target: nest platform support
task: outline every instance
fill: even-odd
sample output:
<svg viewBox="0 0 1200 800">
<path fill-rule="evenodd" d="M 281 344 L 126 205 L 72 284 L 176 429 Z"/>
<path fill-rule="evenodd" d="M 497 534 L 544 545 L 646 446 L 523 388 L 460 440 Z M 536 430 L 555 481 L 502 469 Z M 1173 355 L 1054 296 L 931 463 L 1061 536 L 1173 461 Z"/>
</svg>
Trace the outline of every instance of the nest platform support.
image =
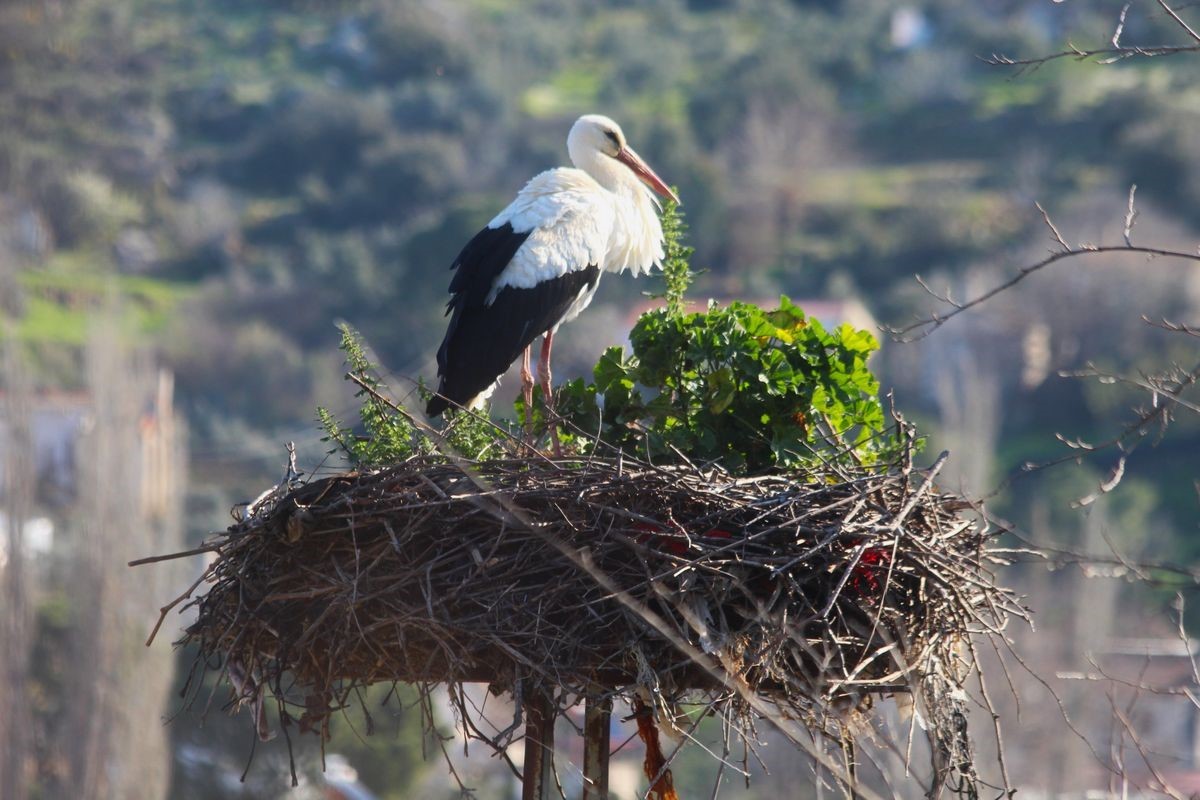
<svg viewBox="0 0 1200 800">
<path fill-rule="evenodd" d="M 526 723 L 524 738 L 524 754 L 522 800 L 550 800 L 557 795 L 554 761 L 554 728 L 558 710 L 551 690 L 544 687 L 536 687 L 526 693 L 523 712 Z"/>
<path fill-rule="evenodd" d="M 610 754 L 610 732 L 612 701 L 610 694 L 597 698 L 589 697 L 585 704 L 583 781 L 582 800 L 608 800 L 608 778 Z"/>
</svg>

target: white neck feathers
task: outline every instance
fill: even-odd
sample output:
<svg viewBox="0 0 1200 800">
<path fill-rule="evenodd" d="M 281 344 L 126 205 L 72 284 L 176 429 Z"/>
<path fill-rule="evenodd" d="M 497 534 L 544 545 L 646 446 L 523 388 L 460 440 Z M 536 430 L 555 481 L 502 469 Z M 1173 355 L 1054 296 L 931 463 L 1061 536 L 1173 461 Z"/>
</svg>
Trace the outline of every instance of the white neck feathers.
<svg viewBox="0 0 1200 800">
<path fill-rule="evenodd" d="M 576 167 L 586 172 L 604 189 L 611 194 L 616 214 L 616 222 L 610 239 L 606 271 L 618 272 L 628 269 L 636 276 L 648 272 L 655 266 L 660 266 L 664 254 L 662 229 L 657 212 L 658 205 L 650 189 L 627 167 L 613 157 L 595 150 L 571 148 L 570 157 Z"/>
</svg>

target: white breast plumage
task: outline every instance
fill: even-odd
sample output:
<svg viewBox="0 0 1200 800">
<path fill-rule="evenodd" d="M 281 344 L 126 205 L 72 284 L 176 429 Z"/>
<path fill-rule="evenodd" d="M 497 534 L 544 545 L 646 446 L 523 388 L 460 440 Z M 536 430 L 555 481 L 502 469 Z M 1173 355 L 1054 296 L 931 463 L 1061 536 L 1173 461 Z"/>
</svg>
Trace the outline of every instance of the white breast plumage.
<svg viewBox="0 0 1200 800">
<path fill-rule="evenodd" d="M 613 228 L 605 270 L 620 273 L 628 268 L 635 277 L 649 272 L 653 267 L 661 265 L 664 256 L 662 227 L 657 213 L 657 204 L 646 188 L 639 184 L 634 186 L 632 196 L 616 195 L 617 224 Z"/>
<path fill-rule="evenodd" d="M 489 229 L 510 225 L 515 232 L 529 234 L 508 265 L 497 278 L 489 297 L 489 303 L 504 287 L 532 288 L 541 283 L 590 266 L 605 269 L 617 215 L 615 197 L 584 172 L 578 169 L 560 168 L 541 173 L 530 180 L 512 203 L 489 223 Z"/>
</svg>

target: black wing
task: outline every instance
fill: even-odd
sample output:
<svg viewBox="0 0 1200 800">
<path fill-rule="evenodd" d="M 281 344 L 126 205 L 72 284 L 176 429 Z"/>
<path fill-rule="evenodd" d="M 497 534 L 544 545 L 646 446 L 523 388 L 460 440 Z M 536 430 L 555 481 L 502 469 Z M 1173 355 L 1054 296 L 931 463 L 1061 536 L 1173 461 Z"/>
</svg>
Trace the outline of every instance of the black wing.
<svg viewBox="0 0 1200 800">
<path fill-rule="evenodd" d="M 456 271 L 450 285 L 452 297 L 447 306 L 451 319 L 445 336 L 437 354 L 439 381 L 438 393 L 427 404 L 427 413 L 434 417 L 453 404 L 464 405 L 491 385 L 535 339 L 556 325 L 584 289 L 592 290 L 598 281 L 599 269 L 595 264 L 543 282 L 531 288 L 506 287 L 500 291 L 490 305 L 485 303 L 495 281 L 530 234 L 515 232 L 509 223 L 497 228 L 484 228 L 466 245 L 452 266 Z"/>
</svg>

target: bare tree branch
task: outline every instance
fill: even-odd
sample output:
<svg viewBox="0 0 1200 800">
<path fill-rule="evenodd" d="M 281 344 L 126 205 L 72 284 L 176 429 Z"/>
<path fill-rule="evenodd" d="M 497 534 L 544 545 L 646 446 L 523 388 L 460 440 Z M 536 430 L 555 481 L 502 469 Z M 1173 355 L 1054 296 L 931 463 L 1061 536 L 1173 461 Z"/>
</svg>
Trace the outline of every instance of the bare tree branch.
<svg viewBox="0 0 1200 800">
<path fill-rule="evenodd" d="M 1137 387 L 1152 394 L 1149 406 L 1132 409 L 1135 415 L 1116 434 L 1101 442 L 1088 442 L 1081 439 L 1070 439 L 1060 434 L 1055 435 L 1070 450 L 1059 457 L 1040 462 L 1025 462 L 983 499 L 991 499 L 1005 490 L 1019 478 L 1067 463 L 1079 463 L 1083 453 L 1093 454 L 1116 449 L 1118 456 L 1107 477 L 1099 484 L 1097 492 L 1076 500 L 1073 504 L 1077 507 L 1088 505 L 1117 486 L 1124 475 L 1127 459 L 1154 429 L 1159 429 L 1159 438 L 1170 423 L 1176 410 L 1182 408 L 1200 414 L 1200 403 L 1182 396 L 1200 382 L 1200 362 L 1188 370 L 1175 366 L 1161 374 L 1129 377 L 1102 372 L 1089 364 L 1082 370 L 1059 373 L 1065 377 L 1090 378 Z M 1165 322 L 1159 327 L 1192 335 L 1200 335 L 1186 326 L 1178 326 Z M 1200 577 L 1200 572 L 1190 570 L 1186 573 Z"/>
<path fill-rule="evenodd" d="M 1122 384 L 1145 390 L 1152 394 L 1152 405 L 1150 410 L 1145 413 L 1144 419 L 1140 419 L 1134 424 L 1144 428 L 1147 422 L 1157 422 L 1161 416 L 1171 403 L 1200 414 L 1200 404 L 1183 398 L 1181 394 L 1200 379 L 1200 364 L 1187 372 L 1177 368 L 1165 373 L 1135 377 L 1121 375 L 1100 371 L 1090 364 L 1081 370 L 1059 373 L 1065 377 L 1096 378 L 1108 383 Z"/>
<path fill-rule="evenodd" d="M 1183 260 L 1200 263 L 1200 250 L 1192 252 L 1158 247 L 1137 246 L 1130 243 L 1132 228 L 1137 216 L 1133 206 L 1135 186 L 1131 188 L 1124 230 L 1125 242 L 1120 245 L 1104 245 L 1082 244 L 1072 249 L 1042 206 L 1035 203 L 1059 248 L 1038 262 L 1020 267 L 1010 278 L 968 300 L 960 302 L 950 298 L 948 293 L 940 294 L 933 290 L 920 275 L 915 276 L 918 284 L 937 300 L 952 307 L 949 311 L 933 313 L 907 325 L 882 328 L 897 341 L 910 342 L 923 339 L 954 317 L 991 299 L 1021 282 L 1030 275 L 1060 261 L 1073 257 L 1115 253 L 1134 254 Z"/>
<path fill-rule="evenodd" d="M 1133 244 L 1131 240 L 1132 230 L 1138 215 L 1135 210 L 1134 203 L 1137 184 L 1132 184 L 1129 191 L 1128 200 L 1127 211 L 1124 222 L 1123 238 L 1127 247 L 1132 247 Z"/>
<path fill-rule="evenodd" d="M 1118 23 L 1111 41 L 1113 48 L 1121 48 L 1120 39 L 1123 32 L 1127 16 L 1131 3 L 1126 3 L 1122 8 L 1118 18 Z"/>
<path fill-rule="evenodd" d="M 883 328 L 886 332 L 900 342 L 910 342 L 922 339 L 960 313 L 980 305 L 1021 282 L 1030 275 L 1058 262 L 1072 257 L 1116 253 L 1135 254 L 1200 262 L 1200 254 L 1155 247 L 1116 245 L 1104 246 L 1085 245 L 1072 250 L 1055 252 L 1038 262 L 1021 267 L 1012 277 L 969 300 L 962 302 L 951 301 L 945 296 L 930 292 L 935 298 L 952 306 L 950 311 L 943 313 L 935 313 L 904 326 Z M 918 282 L 925 286 L 924 280 L 917 275 Z"/>
<path fill-rule="evenodd" d="M 1177 332 L 1196 337 L 1200 337 L 1200 327 L 1191 326 L 1184 323 L 1178 323 L 1167 320 L 1165 318 L 1158 321 L 1154 321 L 1143 315 L 1142 320 L 1150 325 L 1172 332 Z"/>
<path fill-rule="evenodd" d="M 996 54 L 981 59 L 986 63 L 997 66 L 1010 66 L 1026 69 L 1039 67 L 1048 62 L 1065 58 L 1071 58 L 1082 61 L 1098 57 L 1103 57 L 1099 64 L 1109 64 L 1135 56 L 1148 57 L 1163 56 L 1189 52 L 1200 52 L 1200 45 L 1125 47 L 1115 47 L 1083 49 L 1068 45 L 1068 49 L 1047 55 L 1022 59 L 1018 59 Z"/>
<path fill-rule="evenodd" d="M 1043 206 L 1039 203 L 1035 201 L 1035 206 L 1041 214 L 1044 222 L 1051 232 L 1054 238 L 1063 252 L 1071 252 L 1072 248 L 1066 242 L 1057 227 L 1052 221 Z"/>
<path fill-rule="evenodd" d="M 1158 3 L 1164 10 L 1187 34 L 1193 41 L 1200 43 L 1200 35 L 1187 23 L 1180 17 L 1180 15 L 1163 0 L 1158 0 Z"/>
<path fill-rule="evenodd" d="M 1134 57 L 1154 57 L 1189 52 L 1200 52 L 1200 35 L 1178 12 L 1164 0 L 1157 0 L 1158 4 L 1177 26 L 1193 43 L 1188 45 L 1154 45 L 1128 46 L 1120 44 L 1131 3 L 1126 3 L 1120 11 L 1114 33 L 1108 47 L 1080 48 L 1068 42 L 1064 50 L 1046 55 L 1026 58 L 1013 58 L 996 53 L 981 59 L 986 63 L 997 66 L 1017 67 L 1018 73 L 1027 69 L 1035 69 L 1049 62 L 1066 58 L 1082 61 L 1096 58 L 1098 64 L 1110 64 Z"/>
</svg>

